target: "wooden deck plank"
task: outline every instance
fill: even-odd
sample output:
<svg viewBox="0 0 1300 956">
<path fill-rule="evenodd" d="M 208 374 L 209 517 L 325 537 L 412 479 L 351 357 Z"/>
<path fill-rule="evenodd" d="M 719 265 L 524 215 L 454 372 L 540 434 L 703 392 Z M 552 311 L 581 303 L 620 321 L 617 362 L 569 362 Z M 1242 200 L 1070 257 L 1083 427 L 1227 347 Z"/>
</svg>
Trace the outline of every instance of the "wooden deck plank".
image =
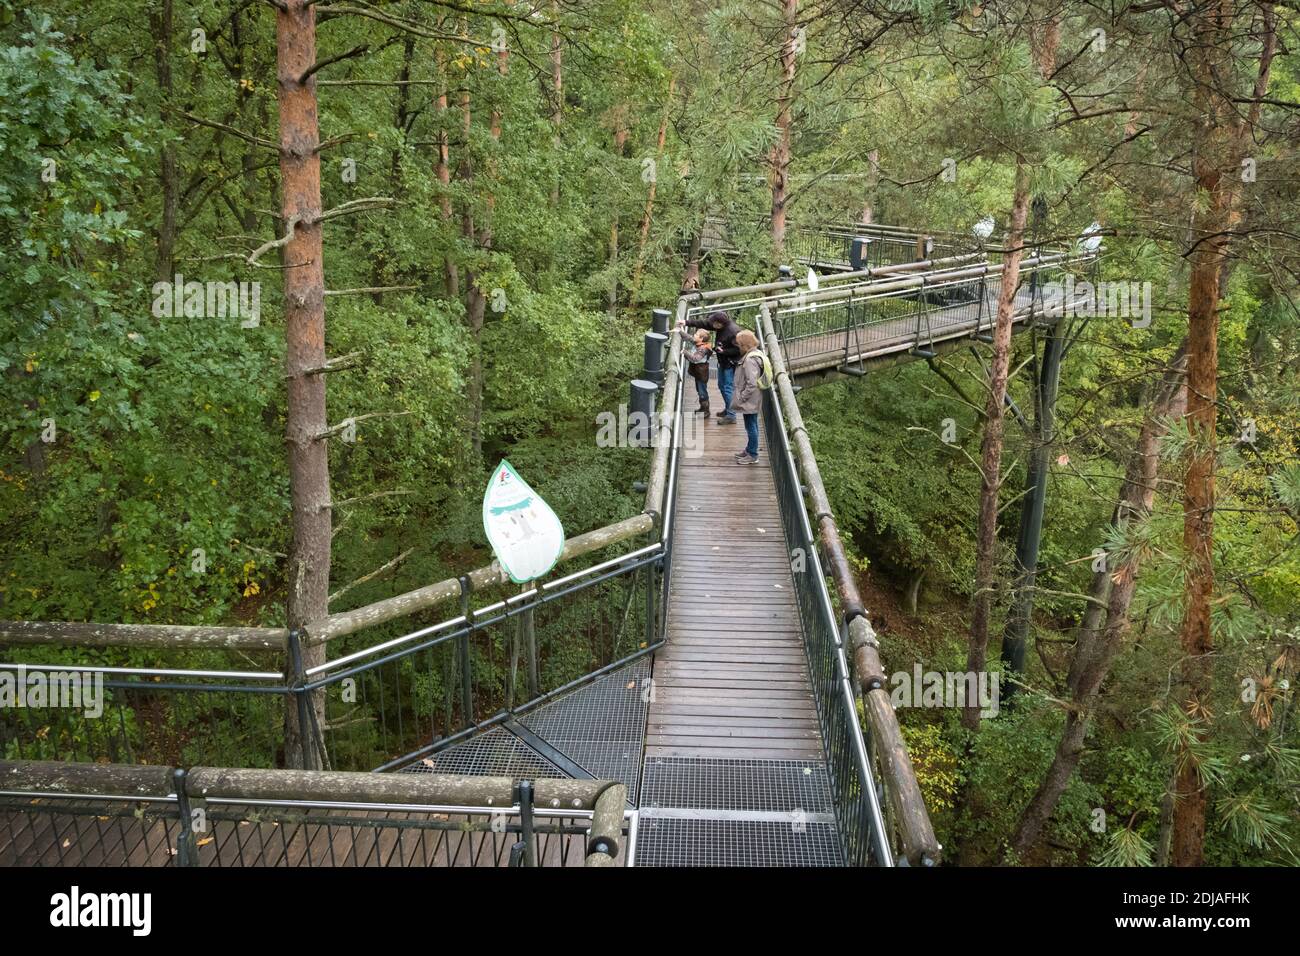
<svg viewBox="0 0 1300 956">
<path fill-rule="evenodd" d="M 678 523 L 674 533 L 666 646 L 654 656 L 655 693 L 647 719 L 645 756 L 787 760 L 822 758 L 817 716 L 809 679 L 791 568 L 773 477 L 760 442 L 760 465 L 738 467 L 730 456 L 742 437 L 724 428 L 705 428 L 701 455 L 682 460 L 678 489 Z"/>
</svg>

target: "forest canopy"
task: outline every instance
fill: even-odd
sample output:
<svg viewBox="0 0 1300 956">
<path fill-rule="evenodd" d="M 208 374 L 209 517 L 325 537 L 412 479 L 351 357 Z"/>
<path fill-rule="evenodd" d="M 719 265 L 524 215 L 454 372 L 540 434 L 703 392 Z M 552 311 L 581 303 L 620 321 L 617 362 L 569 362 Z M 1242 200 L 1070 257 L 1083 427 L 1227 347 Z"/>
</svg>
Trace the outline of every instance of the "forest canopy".
<svg viewBox="0 0 1300 956">
<path fill-rule="evenodd" d="M 8 620 L 295 626 L 464 573 L 491 560 L 480 518 L 483 485 L 506 456 L 576 535 L 640 513 L 645 450 L 597 443 L 598 416 L 627 401 L 653 308 L 671 308 L 681 292 L 770 281 L 818 229 L 879 223 L 987 242 L 1005 261 L 1101 238 L 1097 266 L 1078 280 L 1131 285 L 1142 316 L 1088 321 L 1063 354 L 1051 425 L 1044 432 L 1038 331 L 805 389 L 798 401 L 890 672 L 998 670 L 1015 699 L 991 720 L 959 708 L 898 710 L 913 763 L 947 859 L 964 863 L 1297 865 L 1300 840 L 1300 311 L 1300 66 L 1295 5 L 1248 0 L 904 2 L 900 0 L 536 0 L 333 2 L 290 0 L 52 0 L 31 6 L 0 0 L 0 613 Z M 1036 460 L 1047 494 L 1030 583 L 1016 559 L 1029 471 Z"/>
</svg>

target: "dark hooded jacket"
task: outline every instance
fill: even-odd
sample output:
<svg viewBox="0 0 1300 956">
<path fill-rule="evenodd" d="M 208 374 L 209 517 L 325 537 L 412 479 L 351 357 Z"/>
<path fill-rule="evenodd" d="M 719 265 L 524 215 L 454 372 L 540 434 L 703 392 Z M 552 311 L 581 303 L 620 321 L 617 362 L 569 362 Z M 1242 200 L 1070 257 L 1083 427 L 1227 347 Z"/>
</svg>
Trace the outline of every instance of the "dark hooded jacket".
<svg viewBox="0 0 1300 956">
<path fill-rule="evenodd" d="M 707 317 L 687 320 L 686 325 L 692 328 L 702 328 L 715 333 L 714 351 L 717 356 L 720 369 L 734 368 L 740 363 L 742 352 L 735 340 L 736 336 L 741 330 L 728 313 L 721 311 L 710 313 Z"/>
</svg>

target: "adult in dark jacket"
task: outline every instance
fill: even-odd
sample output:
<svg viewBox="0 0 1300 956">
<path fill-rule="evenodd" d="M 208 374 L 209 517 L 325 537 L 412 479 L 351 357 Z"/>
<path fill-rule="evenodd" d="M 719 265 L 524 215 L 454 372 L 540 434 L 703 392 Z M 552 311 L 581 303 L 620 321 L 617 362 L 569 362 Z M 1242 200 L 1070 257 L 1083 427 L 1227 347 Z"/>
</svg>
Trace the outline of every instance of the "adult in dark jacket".
<svg viewBox="0 0 1300 956">
<path fill-rule="evenodd" d="M 718 364 L 718 384 L 724 405 L 723 410 L 718 413 L 718 424 L 734 424 L 737 420 L 731 406 L 736 368 L 742 358 L 742 352 L 736 341 L 736 336 L 741 330 L 726 311 L 714 311 L 704 318 L 687 320 L 686 326 L 705 329 L 714 332 L 714 350 Z"/>
</svg>

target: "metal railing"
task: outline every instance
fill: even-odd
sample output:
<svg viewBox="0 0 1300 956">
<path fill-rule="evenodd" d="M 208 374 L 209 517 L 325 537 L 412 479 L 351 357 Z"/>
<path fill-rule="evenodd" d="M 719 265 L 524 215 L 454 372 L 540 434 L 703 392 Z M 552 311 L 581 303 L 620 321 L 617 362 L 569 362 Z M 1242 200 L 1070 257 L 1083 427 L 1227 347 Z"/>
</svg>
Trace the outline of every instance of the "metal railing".
<svg viewBox="0 0 1300 956">
<path fill-rule="evenodd" d="M 992 335 L 1002 288 L 1001 267 L 986 265 L 922 271 L 910 277 L 895 276 L 827 291 L 786 296 L 774 303 L 779 332 L 787 360 L 793 369 L 853 364 L 869 357 L 905 352 L 930 355 L 935 345 L 949 339 Z M 1041 290 L 1045 283 L 1055 281 L 1074 260 L 1055 256 L 1031 258 L 1023 264 L 1014 302 L 1014 321 L 1021 322 L 1044 311 Z"/>
<path fill-rule="evenodd" d="M 793 222 L 787 223 L 784 245 L 784 260 L 817 269 L 840 271 L 911 263 L 919 260 L 973 253 L 981 251 L 981 243 L 974 237 L 948 232 L 932 232 L 882 224 Z M 731 221 L 721 217 L 706 217 L 699 230 L 700 253 L 741 254 L 739 243 L 734 240 Z M 747 222 L 747 226 L 764 233 L 769 227 L 762 222 Z M 853 253 L 854 241 L 866 240 L 856 257 Z"/>
<path fill-rule="evenodd" d="M 476 590 L 474 580 L 498 580 L 493 567 L 458 579 L 460 614 L 377 641 L 345 612 L 330 619 L 348 618 L 328 646 L 336 655 L 319 666 L 303 666 L 303 649 L 312 635 L 290 632 L 286 652 L 269 647 L 229 649 L 220 642 L 225 628 L 203 635 L 201 647 L 159 648 L 154 634 L 149 645 L 130 654 L 140 664 L 108 665 L 104 651 L 78 644 L 138 627 L 130 625 L 50 625 L 43 652 L 24 650 L 0 665 L 0 675 L 30 684 L 77 677 L 98 693 L 92 707 L 69 707 L 64 700 L 24 701 L 28 706 L 0 709 L 0 759 L 274 767 L 285 764 L 285 708 L 295 709 L 314 746 L 313 766 L 326 769 L 394 770 L 527 712 L 653 652 L 663 641 L 680 446 L 684 379 L 680 346 L 673 342 L 664 389 L 664 416 L 656 435 L 646 513 L 585 535 L 588 552 L 633 544 L 630 550 L 567 575 L 533 582 L 522 591 L 498 583 Z M 395 615 L 387 606 L 402 598 L 375 604 L 381 624 Z M 647 545 L 642 528 L 654 532 Z M 50 663 L 51 655 L 73 662 Z"/>
<path fill-rule="evenodd" d="M 202 764 L 272 767 L 282 764 L 284 708 L 299 708 L 311 725 L 321 751 L 319 767 L 364 770 L 393 768 L 547 702 L 560 694 L 653 651 L 661 629 L 662 544 L 656 543 L 475 609 L 467 591 L 460 615 L 304 669 L 296 653 L 287 669 L 216 669 L 196 665 L 165 667 L 109 667 L 92 664 L 0 664 L 0 670 L 53 683 L 73 671 L 103 691 L 95 708 L 62 706 L 60 701 L 0 711 L 0 756 L 16 759 Z"/>
<path fill-rule="evenodd" d="M 626 866 L 635 851 L 636 813 L 625 809 L 626 789 L 622 784 L 591 780 L 537 780 L 421 774 L 386 775 L 260 770 L 89 765 L 72 772 L 63 764 L 0 761 L 0 866 L 178 866 L 185 867 L 308 866 L 339 867 L 366 866 Z"/>
<path fill-rule="evenodd" d="M 763 393 L 763 421 L 787 546 L 794 559 L 792 563 L 796 599 L 841 844 L 846 863 L 856 866 L 871 865 L 892 866 L 894 862 L 871 756 L 859 722 L 849 666 L 813 530 L 806 512 L 799 472 L 788 440 L 785 422 L 771 388 Z"/>
<path fill-rule="evenodd" d="M 833 608 L 820 556 L 813 565 L 817 573 L 815 601 L 801 596 L 800 608 L 828 764 L 838 778 L 832 781 L 848 858 L 932 865 L 940 859 L 940 851 L 885 684 L 876 637 L 870 625 L 795 396 L 779 336 L 767 305 L 763 307 L 760 326 L 775 378 L 768 398 L 770 447 L 781 449 L 775 472 L 782 499 L 783 515 L 792 542 L 817 542 L 803 559 L 807 562 L 820 551 L 839 600 Z M 862 715 L 859 719 L 855 696 L 861 695 Z"/>
</svg>

